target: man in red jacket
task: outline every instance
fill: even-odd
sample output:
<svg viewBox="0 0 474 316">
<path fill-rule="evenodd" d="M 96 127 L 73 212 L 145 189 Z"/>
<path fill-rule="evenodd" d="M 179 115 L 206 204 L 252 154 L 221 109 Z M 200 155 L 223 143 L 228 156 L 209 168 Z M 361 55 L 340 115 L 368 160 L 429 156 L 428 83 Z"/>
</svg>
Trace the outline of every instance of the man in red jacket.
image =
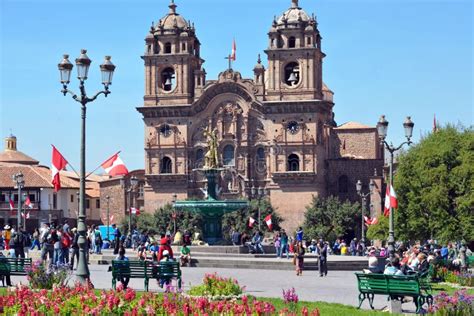
<svg viewBox="0 0 474 316">
<path fill-rule="evenodd" d="M 166 249 L 167 250 L 169 254 L 169 258 L 171 259 L 175 258 L 173 256 L 173 251 L 170 245 L 171 243 L 170 239 L 162 235 L 160 242 L 160 246 L 159 250 L 158 261 L 162 261 L 161 260 L 163 257 L 163 253 Z"/>
</svg>

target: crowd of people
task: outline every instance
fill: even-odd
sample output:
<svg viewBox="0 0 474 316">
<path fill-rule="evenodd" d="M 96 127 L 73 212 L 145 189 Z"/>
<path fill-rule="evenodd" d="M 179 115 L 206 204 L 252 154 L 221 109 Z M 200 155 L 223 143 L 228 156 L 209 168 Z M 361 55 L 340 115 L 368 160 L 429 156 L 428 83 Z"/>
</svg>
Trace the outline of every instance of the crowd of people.
<svg viewBox="0 0 474 316">
<path fill-rule="evenodd" d="M 424 274 L 428 272 L 431 265 L 441 264 L 460 271 L 466 271 L 468 267 L 468 257 L 472 255 L 472 252 L 466 244 L 461 242 L 455 243 L 450 243 L 443 245 L 438 245 L 436 241 L 429 239 L 426 243 L 422 244 L 418 242 L 411 245 L 399 242 L 395 246 L 396 250 L 393 258 L 390 259 L 383 269 L 379 263 L 379 258 L 386 258 L 390 255 L 386 247 L 379 248 L 373 247 L 368 248 L 369 265 L 368 270 L 373 273 L 382 273 L 392 275 L 407 275 L 417 273 Z"/>
</svg>

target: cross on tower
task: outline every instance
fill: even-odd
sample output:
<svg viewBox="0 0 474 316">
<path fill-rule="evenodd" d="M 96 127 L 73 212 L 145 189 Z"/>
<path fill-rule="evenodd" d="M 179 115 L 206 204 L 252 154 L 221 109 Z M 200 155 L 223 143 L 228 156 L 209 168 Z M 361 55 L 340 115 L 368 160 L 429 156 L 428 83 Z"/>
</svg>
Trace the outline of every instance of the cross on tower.
<svg viewBox="0 0 474 316">
<path fill-rule="evenodd" d="M 228 69 L 229 71 L 232 70 L 232 62 L 233 58 L 232 55 L 229 54 L 226 58 L 225 56 L 225 59 L 228 59 Z"/>
</svg>

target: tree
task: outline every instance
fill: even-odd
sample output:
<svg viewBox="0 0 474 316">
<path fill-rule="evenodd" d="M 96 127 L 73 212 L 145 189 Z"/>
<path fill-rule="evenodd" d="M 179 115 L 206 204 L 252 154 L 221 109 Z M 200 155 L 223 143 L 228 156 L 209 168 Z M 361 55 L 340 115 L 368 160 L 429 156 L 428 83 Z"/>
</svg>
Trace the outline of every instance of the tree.
<svg viewBox="0 0 474 316">
<path fill-rule="evenodd" d="M 474 240 L 474 183 L 473 179 L 474 169 L 474 133 L 472 128 L 448 125 L 422 139 L 417 145 L 413 146 L 404 154 L 400 156 L 399 163 L 394 180 L 394 185 L 398 195 L 399 207 L 395 212 L 397 238 L 405 240 L 425 240 L 432 237 L 444 242 L 464 239 L 468 241 Z"/>
<path fill-rule="evenodd" d="M 174 223 L 176 220 L 176 230 L 183 233 L 186 229 L 187 230 L 194 233 L 198 232 L 202 235 L 203 219 L 202 214 L 186 210 L 175 210 L 171 204 L 166 204 L 166 205 L 156 210 L 154 214 L 155 224 L 159 233 L 164 233 L 168 231 L 174 234 Z M 175 219 L 173 218 L 173 214 L 175 214 Z"/>
<path fill-rule="evenodd" d="M 342 203 L 337 197 L 331 196 L 327 198 L 313 197 L 312 203 L 306 208 L 304 225 L 304 229 L 307 239 L 316 239 L 323 238 L 326 240 L 334 240 L 339 237 L 345 235 L 355 232 L 361 220 L 360 215 L 360 205 L 357 203 L 353 204 L 348 201 Z"/>
<path fill-rule="evenodd" d="M 272 221 L 273 231 L 277 231 L 281 229 L 280 224 L 282 223 L 283 219 L 278 215 L 268 199 L 251 200 L 248 208 L 235 211 L 230 213 L 224 214 L 222 221 L 222 227 L 223 237 L 228 240 L 230 240 L 230 235 L 233 228 L 234 228 L 241 233 L 253 234 L 258 228 L 258 211 L 260 207 L 261 230 L 264 232 L 269 230 L 264 220 L 267 215 L 271 215 Z M 248 227 L 249 221 L 249 217 L 252 217 L 257 220 L 252 229 Z"/>
<path fill-rule="evenodd" d="M 138 216 L 132 215 L 132 227 L 136 227 L 141 232 L 146 231 L 152 235 L 157 235 L 169 232 L 174 233 L 174 221 L 173 216 L 174 210 L 171 204 L 167 204 L 157 210 L 153 214 L 147 213 L 142 213 Z M 203 218 L 200 214 L 184 210 L 176 211 L 176 230 L 183 232 L 186 230 L 193 232 L 198 232 L 202 235 Z M 128 234 L 128 216 L 122 220 L 121 226 L 124 234 Z"/>
</svg>

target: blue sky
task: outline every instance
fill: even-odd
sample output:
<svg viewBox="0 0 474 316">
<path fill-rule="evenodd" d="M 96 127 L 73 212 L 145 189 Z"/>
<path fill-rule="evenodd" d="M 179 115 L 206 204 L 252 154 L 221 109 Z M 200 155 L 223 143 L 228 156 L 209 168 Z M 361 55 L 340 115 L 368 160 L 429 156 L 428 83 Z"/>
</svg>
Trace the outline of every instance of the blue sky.
<svg viewBox="0 0 474 316">
<path fill-rule="evenodd" d="M 12 131 L 19 139 L 19 149 L 46 164 L 50 164 L 51 144 L 55 144 L 75 167 L 79 167 L 80 111 L 79 104 L 61 94 L 57 66 L 63 53 L 69 53 L 72 61 L 78 56 L 81 48 L 86 48 L 93 61 L 86 86 L 90 95 L 100 88 L 100 72 L 98 67 L 105 55 L 110 55 L 117 68 L 109 98 L 102 97 L 89 105 L 87 124 L 87 169 L 92 169 L 118 150 L 122 150 L 122 158 L 130 169 L 144 168 L 143 122 L 135 107 L 142 105 L 144 81 L 143 63 L 140 57 L 144 50 L 144 39 L 152 22 L 157 21 L 168 12 L 169 0 L 68 0 L 0 0 L 1 73 L 0 80 L 0 128 L 2 139 Z M 473 121 L 473 5 L 471 0 L 300 0 L 300 5 L 310 14 L 315 12 L 323 39 L 322 47 L 327 56 L 324 61 L 324 81 L 335 93 L 335 111 L 338 124 L 353 121 L 374 125 L 383 112 L 389 121 L 389 141 L 403 142 L 403 119 L 410 114 L 415 124 L 415 140 L 432 129 L 434 113 L 442 125 L 449 122 L 471 125 Z M 227 65 L 225 58 L 229 53 L 233 36 L 237 44 L 237 59 L 233 68 L 250 78 L 259 52 L 266 61 L 263 51 L 267 45 L 267 34 L 274 15 L 279 15 L 290 6 L 291 0 L 249 0 L 229 1 L 207 0 L 176 0 L 178 13 L 194 22 L 202 45 L 201 52 L 209 79 L 214 79 Z M 70 87 L 77 91 L 77 82 L 74 78 Z"/>
</svg>

